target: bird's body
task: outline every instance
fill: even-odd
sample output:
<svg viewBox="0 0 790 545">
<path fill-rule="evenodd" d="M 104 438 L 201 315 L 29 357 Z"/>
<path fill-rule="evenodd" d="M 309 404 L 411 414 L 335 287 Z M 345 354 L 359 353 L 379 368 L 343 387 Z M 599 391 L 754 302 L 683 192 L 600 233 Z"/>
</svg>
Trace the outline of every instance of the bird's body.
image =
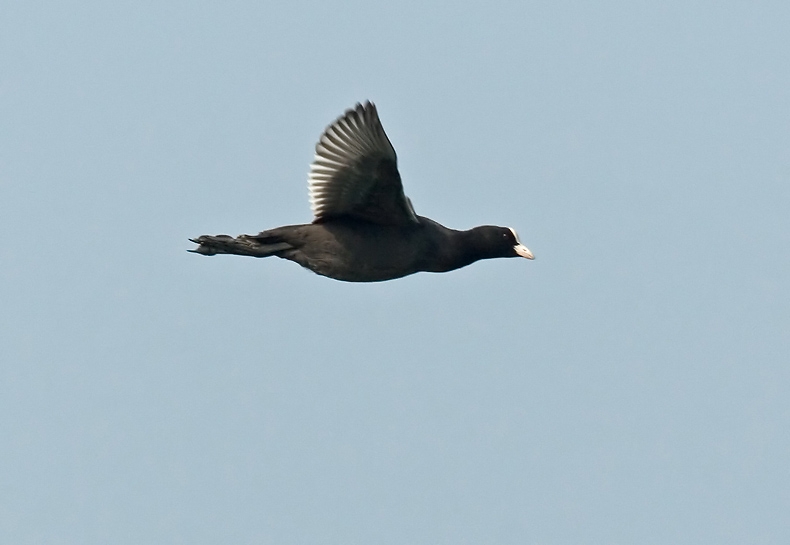
<svg viewBox="0 0 790 545">
<path fill-rule="evenodd" d="M 404 196 L 393 149 L 382 128 L 374 105 L 369 102 L 348 111 L 325 131 L 316 149 L 316 158 L 311 169 L 310 186 L 311 202 L 315 218 L 312 224 L 284 226 L 264 231 L 256 235 L 242 235 L 238 237 L 205 235 L 193 240 L 200 245 L 194 252 L 209 255 L 224 253 L 262 257 L 275 256 L 293 261 L 320 275 L 349 282 L 373 282 L 394 279 L 422 271 L 444 272 L 460 268 L 480 259 L 521 256 L 532 259 L 532 253 L 519 242 L 515 231 L 509 228 L 484 226 L 465 231 L 449 229 L 430 219 L 416 215 L 409 200 Z"/>
</svg>

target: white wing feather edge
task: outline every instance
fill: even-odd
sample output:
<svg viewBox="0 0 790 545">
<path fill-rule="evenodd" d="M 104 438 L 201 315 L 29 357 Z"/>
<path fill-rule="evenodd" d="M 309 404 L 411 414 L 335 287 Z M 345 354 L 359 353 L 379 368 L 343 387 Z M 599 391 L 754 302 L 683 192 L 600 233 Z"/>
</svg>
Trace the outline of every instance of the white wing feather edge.
<svg viewBox="0 0 790 545">
<path fill-rule="evenodd" d="M 316 152 L 310 168 L 308 183 L 311 210 L 315 218 L 321 217 L 325 211 L 326 205 L 331 192 L 331 181 L 340 170 L 367 154 L 374 153 L 382 154 L 396 161 L 396 153 L 384 131 L 378 116 L 375 105 L 368 101 L 348 110 L 334 122 L 325 129 L 316 146 Z"/>
</svg>

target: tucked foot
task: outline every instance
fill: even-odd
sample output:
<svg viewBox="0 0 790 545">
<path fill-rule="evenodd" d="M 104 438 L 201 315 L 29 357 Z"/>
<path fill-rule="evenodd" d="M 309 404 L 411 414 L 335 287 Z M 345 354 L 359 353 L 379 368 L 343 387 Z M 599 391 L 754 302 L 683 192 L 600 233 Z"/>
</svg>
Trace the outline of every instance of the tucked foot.
<svg viewBox="0 0 790 545">
<path fill-rule="evenodd" d="M 255 257 L 266 257 L 274 255 L 278 252 L 292 248 L 290 244 L 283 242 L 264 244 L 254 238 L 247 235 L 241 235 L 235 238 L 227 235 L 204 235 L 194 239 L 188 239 L 192 242 L 199 244 L 197 248 L 187 251 L 208 256 L 219 254 L 230 254 L 243 255 Z"/>
</svg>

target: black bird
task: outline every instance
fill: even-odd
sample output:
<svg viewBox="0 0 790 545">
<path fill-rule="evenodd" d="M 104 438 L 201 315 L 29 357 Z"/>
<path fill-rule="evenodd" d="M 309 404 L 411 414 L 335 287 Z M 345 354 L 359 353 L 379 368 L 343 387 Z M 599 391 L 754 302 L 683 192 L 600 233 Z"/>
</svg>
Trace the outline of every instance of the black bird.
<svg viewBox="0 0 790 545">
<path fill-rule="evenodd" d="M 285 226 L 264 231 L 256 235 L 241 235 L 235 238 L 225 235 L 212 236 L 206 235 L 190 240 L 200 245 L 193 252 L 205 255 L 232 254 L 260 257 L 275 256 L 293 261 L 320 275 L 348 282 L 371 282 L 395 279 L 421 271 L 444 272 L 460 268 L 482 259 L 509 257 L 535 258 L 529 249 L 520 242 L 514 228 L 481 226 L 465 231 L 449 229 L 430 219 L 416 215 L 409 199 L 405 196 L 397 166 L 396 153 L 383 129 L 374 104 L 368 101 L 348 110 L 325 130 L 316 146 L 316 154 L 309 173 L 309 195 L 314 219 L 311 224 Z"/>
</svg>

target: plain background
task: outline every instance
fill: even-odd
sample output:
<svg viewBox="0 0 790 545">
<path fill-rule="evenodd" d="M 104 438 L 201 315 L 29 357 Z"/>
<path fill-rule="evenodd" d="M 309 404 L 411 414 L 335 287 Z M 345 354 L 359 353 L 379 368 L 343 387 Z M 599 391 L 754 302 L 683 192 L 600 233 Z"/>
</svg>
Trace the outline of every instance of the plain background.
<svg viewBox="0 0 790 545">
<path fill-rule="evenodd" d="M 790 542 L 790 61 L 790 5 L 786 1 L 404 2 L 1 2 L 0 35 L 0 542 L 12 544 L 777 544 Z M 344 110 L 365 99 L 374 100 L 398 155 L 405 188 L 417 211 L 455 229 L 490 223 L 515 227 L 537 260 L 494 260 L 442 275 L 422 274 L 382 284 L 346 284 L 316 276 L 287 261 L 187 254 L 189 236 L 250 232 L 310 220 L 305 179 L 319 133 Z"/>
</svg>

